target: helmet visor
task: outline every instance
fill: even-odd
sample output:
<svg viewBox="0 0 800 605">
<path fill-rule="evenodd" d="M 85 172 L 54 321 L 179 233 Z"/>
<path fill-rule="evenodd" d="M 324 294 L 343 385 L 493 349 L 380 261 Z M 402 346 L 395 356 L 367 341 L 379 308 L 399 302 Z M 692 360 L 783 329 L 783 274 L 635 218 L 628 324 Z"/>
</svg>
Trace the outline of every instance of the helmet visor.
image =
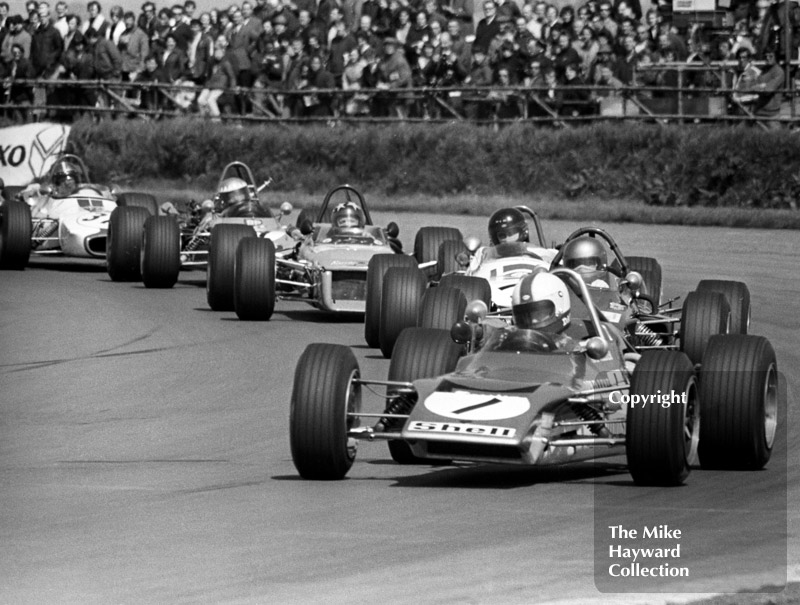
<svg viewBox="0 0 800 605">
<path fill-rule="evenodd" d="M 543 327 L 552 322 L 556 314 L 556 308 L 554 303 L 549 300 L 542 300 L 533 302 L 521 304 L 513 307 L 513 313 L 516 325 L 523 328 L 534 328 Z"/>
<path fill-rule="evenodd" d="M 569 268 L 581 273 L 591 271 L 595 271 L 603 267 L 603 261 L 600 257 L 594 256 L 589 257 L 573 258 L 567 260 L 565 264 Z"/>
</svg>

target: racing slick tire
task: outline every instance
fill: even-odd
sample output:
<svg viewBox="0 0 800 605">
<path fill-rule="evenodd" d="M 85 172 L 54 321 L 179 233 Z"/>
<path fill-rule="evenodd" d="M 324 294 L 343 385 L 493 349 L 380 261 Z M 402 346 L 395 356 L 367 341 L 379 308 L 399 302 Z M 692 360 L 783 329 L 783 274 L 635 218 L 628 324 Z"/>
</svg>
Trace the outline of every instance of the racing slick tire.
<svg viewBox="0 0 800 605">
<path fill-rule="evenodd" d="M 379 333 L 381 305 L 384 277 L 390 267 L 406 267 L 417 268 L 417 263 L 413 257 L 400 254 L 376 254 L 369 259 L 366 281 L 365 320 L 365 339 L 368 346 L 372 348 L 380 347 Z"/>
<path fill-rule="evenodd" d="M 385 358 L 390 358 L 396 341 L 403 329 L 417 325 L 421 301 L 426 288 L 426 281 L 423 272 L 415 267 L 393 267 L 388 270 L 384 278 L 379 325 L 379 342 L 381 351 Z"/>
<path fill-rule="evenodd" d="M 25 202 L 6 201 L 0 208 L 0 270 L 24 270 L 29 261 L 31 250 L 32 223 L 30 206 Z"/>
<path fill-rule="evenodd" d="M 439 249 L 442 243 L 449 240 L 461 242 L 463 238 L 460 230 L 456 228 L 435 226 L 436 227 L 422 227 L 417 233 L 415 237 L 414 248 L 414 256 L 419 264 L 437 260 L 437 264 L 422 270 L 427 278 L 431 278 L 435 276 L 437 272 L 438 258 Z"/>
<path fill-rule="evenodd" d="M 407 328 L 401 333 L 397 341 L 389 369 L 388 380 L 393 381 L 411 382 L 418 379 L 436 377 L 453 371 L 459 359 L 465 352 L 464 347 L 453 342 L 448 330 L 439 330 L 427 328 Z M 401 440 L 388 440 L 388 446 L 392 459 L 399 464 L 444 463 L 440 460 L 435 461 L 415 456 L 406 442 Z M 393 393 L 390 387 L 388 394 Z"/>
<path fill-rule="evenodd" d="M 146 208 L 119 206 L 112 211 L 109 222 L 107 240 L 106 261 L 108 274 L 113 281 L 137 281 L 141 279 L 141 257 L 143 238 L 144 224 L 151 215 Z"/>
<path fill-rule="evenodd" d="M 211 309 L 215 311 L 234 311 L 234 273 L 237 248 L 241 240 L 247 237 L 256 237 L 253 228 L 245 225 L 223 223 L 212 227 L 208 257 L 207 280 L 207 300 Z"/>
<path fill-rule="evenodd" d="M 158 204 L 154 196 L 150 194 L 138 192 L 123 192 L 117 194 L 117 207 L 138 207 L 145 208 L 149 212 L 151 216 L 159 216 L 159 210 Z"/>
<path fill-rule="evenodd" d="M 465 296 L 460 290 L 448 287 L 436 287 L 427 289 L 422 299 L 417 323 L 417 327 L 436 329 L 450 330 L 453 324 L 464 318 L 467 302 Z"/>
<path fill-rule="evenodd" d="M 459 274 L 451 274 L 443 277 L 439 284 L 439 287 L 447 287 L 461 290 L 465 296 L 468 304 L 475 300 L 482 300 L 490 310 L 492 302 L 491 293 L 491 287 L 488 281 L 484 278 Z"/>
<path fill-rule="evenodd" d="M 149 216 L 144 223 L 144 235 L 141 256 L 141 277 L 146 288 L 172 288 L 177 282 L 181 267 L 180 254 L 181 239 L 179 226 L 174 216 Z"/>
<path fill-rule="evenodd" d="M 654 258 L 650 257 L 628 256 L 626 259 L 629 271 L 635 271 L 641 274 L 645 285 L 644 294 L 648 295 L 657 307 L 661 302 L 662 278 L 662 269 L 659 262 Z M 657 308 L 654 308 L 653 313 L 659 312 Z"/>
<path fill-rule="evenodd" d="M 747 334 L 749 330 L 750 318 L 751 313 L 750 308 L 750 291 L 746 284 L 742 282 L 722 280 L 701 280 L 698 285 L 697 291 L 709 291 L 722 293 L 725 297 L 730 307 L 731 317 L 730 333 L 737 334 Z"/>
<path fill-rule="evenodd" d="M 779 400 L 779 380 L 775 353 L 769 341 L 761 336 L 735 334 L 712 336 L 707 346 L 699 376 L 701 409 L 701 421 L 699 455 L 702 468 L 746 470 L 762 469 L 770 459 L 777 429 Z"/>
<path fill-rule="evenodd" d="M 267 239 L 246 237 L 240 241 L 237 249 L 234 276 L 234 309 L 239 319 L 247 321 L 266 321 L 270 319 L 274 311 L 276 296 L 275 278 L 276 272 L 275 246 L 273 241 Z"/>
<path fill-rule="evenodd" d="M 717 292 L 699 292 L 695 291 L 688 294 L 683 304 L 679 333 L 681 351 L 685 352 L 693 363 L 700 363 L 710 337 L 719 334 L 728 334 L 730 327 L 730 308 L 724 295 Z"/>
<path fill-rule="evenodd" d="M 627 404 L 626 439 L 626 454 L 629 471 L 635 483 L 641 485 L 673 486 L 682 484 L 689 475 L 690 465 L 696 460 L 700 426 L 697 386 L 693 363 L 685 354 L 674 351 L 646 351 L 637 364 L 631 378 L 630 388 L 631 402 Z M 670 401 L 666 408 L 659 402 L 634 403 L 634 396 L 652 397 L 657 394 L 686 394 L 686 403 Z"/>
<path fill-rule="evenodd" d="M 438 280 L 445 275 L 451 274 L 464 269 L 456 258 L 462 253 L 468 254 L 468 250 L 462 241 L 452 240 L 446 240 L 440 245 L 437 257 L 437 262 L 436 271 L 434 278 Z"/>
<path fill-rule="evenodd" d="M 352 382 L 360 376 L 358 363 L 350 348 L 344 345 L 313 343 L 306 347 L 296 366 L 290 410 L 290 446 L 293 462 L 301 477 L 316 480 L 341 480 L 350 469 L 356 456 L 357 441 L 348 437 L 348 430 L 358 426 L 358 419 L 347 414 L 360 411 L 361 399 L 360 386 Z"/>
</svg>

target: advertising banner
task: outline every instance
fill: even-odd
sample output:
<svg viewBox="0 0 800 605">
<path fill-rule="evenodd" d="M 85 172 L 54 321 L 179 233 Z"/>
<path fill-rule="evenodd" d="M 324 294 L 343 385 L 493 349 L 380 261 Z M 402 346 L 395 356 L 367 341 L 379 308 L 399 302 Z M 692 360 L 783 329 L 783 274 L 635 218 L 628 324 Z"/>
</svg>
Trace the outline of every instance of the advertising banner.
<svg viewBox="0 0 800 605">
<path fill-rule="evenodd" d="M 70 127 L 65 125 L 46 123 L 34 123 L 21 126 L 15 126 L 0 129 L 0 177 L 7 186 L 25 186 L 37 178 L 46 174 L 59 154 L 63 152 L 68 138 Z"/>
</svg>

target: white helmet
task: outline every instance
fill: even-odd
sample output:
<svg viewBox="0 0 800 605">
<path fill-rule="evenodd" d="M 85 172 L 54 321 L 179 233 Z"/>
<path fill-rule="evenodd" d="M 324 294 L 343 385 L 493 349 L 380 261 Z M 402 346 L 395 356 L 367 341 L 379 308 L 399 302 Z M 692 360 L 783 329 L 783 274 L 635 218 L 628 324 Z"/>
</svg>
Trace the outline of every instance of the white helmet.
<svg viewBox="0 0 800 605">
<path fill-rule="evenodd" d="M 248 199 L 247 184 L 243 179 L 232 177 L 222 181 L 219 187 L 218 193 L 218 197 L 221 208 L 225 208 L 231 205 L 243 202 Z"/>
<path fill-rule="evenodd" d="M 538 271 L 525 276 L 516 286 L 512 295 L 512 309 L 515 325 L 520 328 L 538 330 L 555 333 L 563 331 L 570 324 L 570 297 L 566 286 L 562 280 L 555 276 L 543 271 Z"/>
</svg>

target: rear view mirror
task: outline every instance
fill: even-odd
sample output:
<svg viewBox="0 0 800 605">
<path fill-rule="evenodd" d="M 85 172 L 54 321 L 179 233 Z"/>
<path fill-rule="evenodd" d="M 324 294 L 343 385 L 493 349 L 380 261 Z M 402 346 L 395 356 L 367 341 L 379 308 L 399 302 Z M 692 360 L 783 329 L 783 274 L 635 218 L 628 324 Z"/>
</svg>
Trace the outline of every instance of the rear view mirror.
<svg viewBox="0 0 800 605">
<path fill-rule="evenodd" d="M 387 225 L 386 230 L 386 234 L 391 238 L 397 238 L 399 234 L 399 228 L 396 223 L 392 221 Z"/>
<path fill-rule="evenodd" d="M 313 231 L 313 223 L 309 220 L 304 220 L 300 226 L 300 231 L 302 235 L 306 236 L 310 235 Z"/>
</svg>

